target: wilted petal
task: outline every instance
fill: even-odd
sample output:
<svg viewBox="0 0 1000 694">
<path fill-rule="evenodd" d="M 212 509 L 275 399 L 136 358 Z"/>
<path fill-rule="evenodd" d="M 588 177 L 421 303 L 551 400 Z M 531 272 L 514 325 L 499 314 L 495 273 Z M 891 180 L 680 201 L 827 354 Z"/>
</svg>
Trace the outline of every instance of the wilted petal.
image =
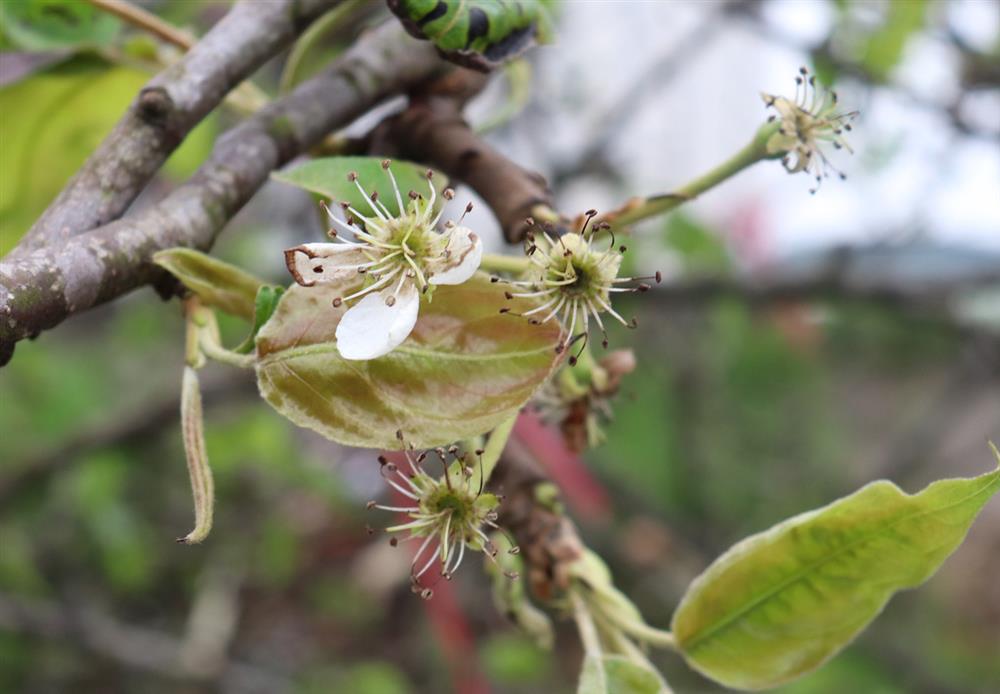
<svg viewBox="0 0 1000 694">
<path fill-rule="evenodd" d="M 401 344 L 411 332 L 417 319 L 420 299 L 419 294 L 413 283 L 407 282 L 397 294 L 393 294 L 394 287 L 366 295 L 345 313 L 336 329 L 337 346 L 342 358 L 350 360 L 369 360 L 385 355 Z M 395 297 L 391 306 L 386 302 Z"/>
<path fill-rule="evenodd" d="M 482 259 L 483 248 L 481 239 L 469 227 L 456 227 L 443 235 L 447 241 L 440 256 L 427 263 L 428 268 L 432 274 L 427 281 L 431 284 L 442 285 L 453 285 L 460 284 L 468 280 L 478 269 Z"/>
<path fill-rule="evenodd" d="M 361 248 L 341 243 L 309 243 L 285 250 L 285 258 L 288 269 L 297 283 L 303 286 L 311 286 L 315 284 L 332 282 L 358 275 L 358 266 L 370 262 L 369 258 Z"/>
</svg>

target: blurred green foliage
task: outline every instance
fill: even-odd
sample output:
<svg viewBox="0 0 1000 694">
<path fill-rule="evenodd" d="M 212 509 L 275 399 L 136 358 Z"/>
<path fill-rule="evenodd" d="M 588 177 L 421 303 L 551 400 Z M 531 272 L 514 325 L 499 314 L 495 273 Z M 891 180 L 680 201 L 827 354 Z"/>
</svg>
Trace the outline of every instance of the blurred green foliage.
<svg viewBox="0 0 1000 694">
<path fill-rule="evenodd" d="M 0 371 L 0 606 L 42 604 L 69 621 L 83 607 L 179 643 L 185 639 L 193 608 L 219 566 L 237 577 L 234 634 L 225 651 L 234 662 L 256 666 L 297 692 L 379 694 L 449 691 L 446 648 L 431 630 L 423 604 L 408 593 L 406 563 L 382 560 L 365 532 L 364 500 L 383 490 L 370 454 L 360 456 L 371 465 L 351 465 L 352 454 L 288 424 L 259 400 L 250 376 L 213 365 L 205 370 L 207 444 L 217 483 L 216 527 L 204 546 L 183 548 L 172 541 L 191 527 L 192 509 L 176 410 L 183 356 L 183 326 L 177 302 L 165 304 L 145 290 L 20 345 L 12 363 Z M 686 580 L 732 542 L 792 514 L 828 501 L 881 474 L 866 463 L 889 457 L 892 441 L 914 431 L 910 410 L 927 402 L 971 350 L 968 336 L 929 317 L 905 315 L 882 307 L 827 302 L 752 308 L 733 298 L 681 308 L 657 305 L 652 292 L 625 308 L 639 315 L 640 331 L 613 335 L 613 345 L 635 345 L 641 371 L 625 379 L 605 445 L 587 457 L 612 499 L 615 521 L 604 528 L 580 518 L 585 535 L 609 562 L 621 586 L 656 624 L 665 625 Z M 9 250 L 116 121 L 150 73 L 112 61 L 114 48 L 146 61 L 156 56 L 149 42 L 78 1 L 16 1 L 3 3 L 3 49 L 67 48 L 79 52 L 0 91 L 0 254 Z M 815 674 L 779 690 L 786 694 L 856 691 L 874 694 L 990 693 L 1000 690 L 995 630 L 1000 608 L 974 590 L 975 571 L 954 571 L 945 580 L 895 601 L 862 639 Z M 69 627 L 5 618 L 0 621 L 0 692 L 137 691 L 148 693 L 226 689 L 129 664 Z M 456 581 L 458 598 L 474 636 L 475 664 L 502 694 L 571 693 L 580 658 L 575 635 L 564 629 L 551 655 L 502 625 L 477 567 L 467 564 Z M 924 0 L 885 2 L 881 21 L 863 31 L 843 20 L 833 30 L 861 37 L 844 45 L 872 76 L 888 77 L 930 13 Z M 732 265 L 720 232 L 691 215 L 672 215 L 641 250 L 673 255 L 690 274 L 726 272 Z M 282 248 L 274 221 L 257 210 L 255 219 L 244 217 L 221 252 L 245 264 Z M 220 128 L 214 116 L 197 128 L 167 166 L 166 187 L 189 174 L 207 154 Z M 203 28 L 228 4 L 166 2 L 155 10 L 176 24 Z M 671 655 L 655 656 L 679 692 L 720 692 Z M 652 560 L 634 551 L 629 522 L 636 516 L 655 519 L 662 542 Z M 309 52 L 301 74 L 309 74 L 339 49 L 336 43 Z M 998 388 L 995 374 L 969 381 L 957 412 L 982 389 Z M 246 323 L 223 318 L 224 340 L 232 346 L 246 335 Z M 877 432 L 863 418 L 873 393 L 880 398 Z M 68 9 L 28 26 L 23 18 L 57 5 Z M 922 479 L 918 455 L 896 480 Z M 261 270 L 282 278 L 278 260 Z M 362 558 L 376 568 L 358 579 Z M 381 593 L 372 585 L 383 581 L 397 588 Z"/>
<path fill-rule="evenodd" d="M 95 54 L 83 53 L 0 89 L 0 112 L 17 116 L 0 118 L 0 187 L 0 255 L 9 251 L 109 132 L 150 75 L 136 68 L 113 64 Z M 209 153 L 218 129 L 217 117 L 211 116 L 200 124 L 169 159 L 163 170 L 169 179 L 182 180 L 191 174 Z M 96 90 L 102 98 L 92 98 Z"/>
</svg>

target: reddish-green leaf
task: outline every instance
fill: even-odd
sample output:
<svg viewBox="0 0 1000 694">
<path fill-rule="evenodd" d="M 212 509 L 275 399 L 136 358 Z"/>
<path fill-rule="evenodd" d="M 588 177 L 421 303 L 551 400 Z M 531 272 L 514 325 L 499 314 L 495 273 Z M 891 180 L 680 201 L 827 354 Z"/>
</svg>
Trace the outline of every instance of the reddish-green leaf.
<svg viewBox="0 0 1000 694">
<path fill-rule="evenodd" d="M 553 322 L 537 326 L 515 316 L 498 313 L 503 306 L 519 313 L 536 305 L 526 300 L 505 301 L 502 290 L 481 274 L 462 285 L 436 287 L 431 301 L 421 301 L 419 318 L 412 334 L 402 345 L 384 357 L 368 361 L 350 361 L 340 358 L 333 335 L 345 308 L 332 308 L 331 299 L 344 293 L 342 286 L 291 287 L 281 300 L 274 315 L 257 336 L 258 380 L 262 396 L 285 417 L 346 445 L 377 448 L 398 448 L 395 432 L 402 429 L 408 442 L 418 447 L 433 446 L 484 433 L 520 408 L 549 374 L 559 358 L 554 349 L 559 329 Z"/>
</svg>

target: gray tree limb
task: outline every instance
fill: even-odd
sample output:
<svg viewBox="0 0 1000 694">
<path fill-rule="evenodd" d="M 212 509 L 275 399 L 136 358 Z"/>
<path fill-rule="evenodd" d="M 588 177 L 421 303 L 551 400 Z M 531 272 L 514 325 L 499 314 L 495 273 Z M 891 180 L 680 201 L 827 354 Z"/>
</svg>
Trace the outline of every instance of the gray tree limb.
<svg viewBox="0 0 1000 694">
<path fill-rule="evenodd" d="M 60 242 L 119 218 L 194 126 L 219 105 L 227 93 L 288 44 L 316 17 L 337 4 L 342 0 L 270 0 L 266 2 L 244 0 L 239 2 L 177 62 L 153 77 L 139 93 L 123 117 L 24 237 L 16 252 L 36 249 L 50 242 Z"/>
<path fill-rule="evenodd" d="M 10 359 L 16 342 L 57 325 L 69 316 L 115 298 L 156 278 L 156 269 L 148 261 L 155 251 L 179 245 L 207 250 L 224 225 L 268 179 L 270 172 L 316 143 L 331 130 L 350 122 L 387 96 L 406 90 L 431 76 L 444 66 L 430 44 L 413 39 L 393 20 L 365 35 L 329 68 L 219 138 L 208 161 L 188 181 L 153 207 L 53 245 L 13 255 L 0 262 L 0 366 Z"/>
</svg>

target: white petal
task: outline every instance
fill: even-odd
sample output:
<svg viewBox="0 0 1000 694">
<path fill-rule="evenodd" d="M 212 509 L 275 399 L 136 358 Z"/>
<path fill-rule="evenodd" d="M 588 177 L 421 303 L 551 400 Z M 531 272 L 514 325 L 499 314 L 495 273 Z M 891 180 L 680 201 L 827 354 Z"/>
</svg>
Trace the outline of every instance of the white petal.
<svg viewBox="0 0 1000 694">
<path fill-rule="evenodd" d="M 483 247 L 481 239 L 469 227 L 455 227 L 449 233 L 448 248 L 448 256 L 433 260 L 427 265 L 433 274 L 428 280 L 429 284 L 442 285 L 451 285 L 460 284 L 468 280 L 478 269 L 482 259 Z"/>
<path fill-rule="evenodd" d="M 411 332 L 417 320 L 420 297 L 415 285 L 407 281 L 395 297 L 393 305 L 387 305 L 386 299 L 393 296 L 394 286 L 376 293 L 366 295 L 345 313 L 336 329 L 337 346 L 342 358 L 350 360 L 369 360 L 385 355 L 401 344 Z"/>
<path fill-rule="evenodd" d="M 285 251 L 286 264 L 295 281 L 302 286 L 311 286 L 318 283 L 328 283 L 358 275 L 358 265 L 371 261 L 361 248 L 340 243 L 310 243 L 300 245 Z"/>
</svg>

